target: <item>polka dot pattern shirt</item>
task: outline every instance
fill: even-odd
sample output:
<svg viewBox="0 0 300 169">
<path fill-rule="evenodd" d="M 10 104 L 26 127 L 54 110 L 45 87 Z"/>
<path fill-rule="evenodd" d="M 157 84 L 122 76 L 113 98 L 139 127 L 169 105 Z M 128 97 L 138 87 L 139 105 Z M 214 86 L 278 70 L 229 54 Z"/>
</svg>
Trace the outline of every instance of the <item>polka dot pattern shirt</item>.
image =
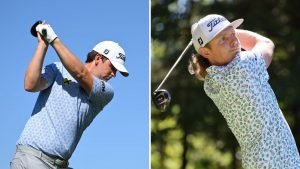
<svg viewBox="0 0 300 169">
<path fill-rule="evenodd" d="M 52 155 L 58 156 L 68 160 L 74 151 L 80 139 L 83 132 L 90 124 L 96 116 L 104 107 L 107 104 L 112 100 L 114 92 L 111 86 L 106 82 L 94 77 L 93 86 L 90 94 L 88 97 L 83 88 L 81 88 L 77 82 L 68 72 L 61 63 L 54 63 L 45 67 L 42 72 L 42 77 L 47 80 L 49 86 L 46 90 L 41 91 L 36 102 L 34 109 L 30 118 L 26 124 L 24 129 L 17 143 L 23 145 L 28 145 Z"/>
</svg>

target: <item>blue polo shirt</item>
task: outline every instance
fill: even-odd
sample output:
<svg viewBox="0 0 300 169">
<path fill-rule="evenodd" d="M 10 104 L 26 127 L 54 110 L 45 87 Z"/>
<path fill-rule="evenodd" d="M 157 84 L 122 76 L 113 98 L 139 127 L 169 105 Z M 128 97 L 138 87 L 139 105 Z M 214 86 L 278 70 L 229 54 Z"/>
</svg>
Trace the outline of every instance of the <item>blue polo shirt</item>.
<svg viewBox="0 0 300 169">
<path fill-rule="evenodd" d="M 31 116 L 26 124 L 24 129 L 17 143 L 18 144 L 31 146 L 51 155 L 58 156 L 65 159 L 69 159 L 74 151 L 80 139 L 83 132 L 90 124 L 99 112 L 112 100 L 114 93 L 112 87 L 106 82 L 95 77 L 93 81 L 93 86 L 89 96 L 88 97 L 83 88 L 81 88 L 77 81 L 71 76 L 61 63 L 53 63 L 45 67 L 42 72 L 42 78 L 46 79 L 49 85 L 48 88 L 40 92 Z"/>
</svg>

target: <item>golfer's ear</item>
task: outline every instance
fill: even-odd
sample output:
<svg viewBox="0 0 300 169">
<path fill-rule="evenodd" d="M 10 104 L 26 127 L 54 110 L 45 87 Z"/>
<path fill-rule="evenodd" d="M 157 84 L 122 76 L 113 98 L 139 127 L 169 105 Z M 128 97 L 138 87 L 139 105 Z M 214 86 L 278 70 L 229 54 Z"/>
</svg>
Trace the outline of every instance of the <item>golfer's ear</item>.
<svg viewBox="0 0 300 169">
<path fill-rule="evenodd" d="M 102 55 L 98 54 L 97 53 L 94 59 L 95 64 L 97 65 L 102 59 Z"/>
<path fill-rule="evenodd" d="M 199 54 L 204 57 L 207 58 L 209 57 L 210 53 L 209 49 L 205 47 L 200 47 L 198 51 Z"/>
</svg>

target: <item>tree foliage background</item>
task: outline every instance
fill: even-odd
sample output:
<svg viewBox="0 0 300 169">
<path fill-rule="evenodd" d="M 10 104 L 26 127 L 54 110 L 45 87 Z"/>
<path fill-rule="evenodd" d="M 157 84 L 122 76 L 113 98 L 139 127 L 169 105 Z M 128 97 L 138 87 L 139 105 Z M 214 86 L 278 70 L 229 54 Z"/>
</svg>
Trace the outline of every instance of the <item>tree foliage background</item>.
<svg viewBox="0 0 300 169">
<path fill-rule="evenodd" d="M 191 39 L 190 28 L 192 24 L 207 14 L 215 13 L 223 15 L 231 21 L 240 18 L 244 18 L 244 22 L 240 28 L 257 32 L 272 39 L 276 46 L 272 63 L 268 69 L 270 77 L 269 81 L 277 97 L 280 106 L 290 126 L 297 143 L 298 149 L 300 145 L 300 58 L 300 12 L 300 1 L 292 0 L 179 0 L 151 0 L 151 91 L 154 91 Z M 151 111 L 151 169 L 158 169 L 237 169 L 241 168 L 239 145 L 231 132 L 228 128 L 224 118 L 209 98 L 205 94 L 203 88 L 203 82 L 197 80 L 188 73 L 187 69 L 188 59 L 195 49 L 190 49 L 177 66 L 163 86 L 172 94 L 172 100 L 169 109 L 163 113 L 159 112 L 152 104 Z"/>
</svg>

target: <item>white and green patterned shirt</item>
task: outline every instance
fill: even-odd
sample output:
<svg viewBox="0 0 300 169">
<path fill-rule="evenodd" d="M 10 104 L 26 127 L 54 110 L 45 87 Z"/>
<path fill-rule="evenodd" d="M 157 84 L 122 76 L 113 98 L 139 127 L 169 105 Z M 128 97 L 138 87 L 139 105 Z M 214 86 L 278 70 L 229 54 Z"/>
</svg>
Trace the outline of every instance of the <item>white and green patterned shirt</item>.
<svg viewBox="0 0 300 169">
<path fill-rule="evenodd" d="M 214 102 L 226 120 L 229 127 L 235 136 L 241 147 L 243 168 L 246 169 L 300 169 L 300 160 L 295 141 L 288 125 L 280 109 L 275 95 L 268 82 L 269 78 L 264 60 L 259 52 L 248 52 L 244 51 L 237 54 L 235 58 L 230 63 L 225 66 L 212 66 L 207 69 L 207 75 L 204 82 L 204 89 L 206 93 Z"/>
</svg>

